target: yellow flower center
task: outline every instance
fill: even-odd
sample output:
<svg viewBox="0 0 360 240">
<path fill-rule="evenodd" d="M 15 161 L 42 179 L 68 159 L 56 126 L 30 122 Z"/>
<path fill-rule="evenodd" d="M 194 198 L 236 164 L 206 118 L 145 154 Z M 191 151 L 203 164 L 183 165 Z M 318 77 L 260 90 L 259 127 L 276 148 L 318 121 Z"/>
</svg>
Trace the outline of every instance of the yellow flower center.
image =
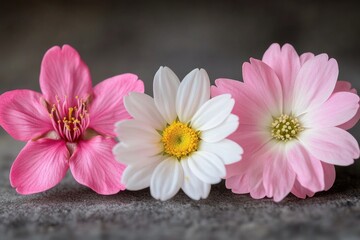
<svg viewBox="0 0 360 240">
<path fill-rule="evenodd" d="M 179 159 L 190 154 L 198 149 L 200 138 L 200 133 L 182 122 L 175 121 L 167 127 L 165 129 L 162 133 L 162 138 L 161 140 L 164 146 L 164 152 Z"/>
<path fill-rule="evenodd" d="M 279 141 L 287 142 L 297 137 L 297 136 L 303 129 L 300 124 L 297 118 L 286 114 L 283 114 L 279 117 L 274 119 L 271 125 L 271 133 L 273 138 Z"/>
</svg>

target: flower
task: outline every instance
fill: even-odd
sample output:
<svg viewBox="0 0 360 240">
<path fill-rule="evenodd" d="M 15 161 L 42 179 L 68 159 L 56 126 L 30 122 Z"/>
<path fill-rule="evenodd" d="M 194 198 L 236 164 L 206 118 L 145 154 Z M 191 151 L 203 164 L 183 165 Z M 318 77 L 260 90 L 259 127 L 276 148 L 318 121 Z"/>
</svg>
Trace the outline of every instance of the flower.
<svg viewBox="0 0 360 240">
<path fill-rule="evenodd" d="M 79 183 L 89 187 L 99 194 L 114 194 L 125 188 L 120 181 L 124 166 L 117 162 L 112 155 L 111 150 L 115 144 L 113 126 L 116 121 L 130 118 L 123 105 L 123 97 L 131 91 L 143 92 L 143 84 L 136 75 L 130 74 L 119 75 L 108 79 L 100 83 L 93 88 L 89 70 L 76 51 L 76 50 L 65 44 L 62 48 L 56 46 L 48 50 L 44 57 L 41 65 L 40 84 L 42 94 L 29 90 L 16 90 L 3 93 L 0 97 L 0 125 L 14 138 L 21 141 L 27 141 L 26 145 L 21 151 L 12 165 L 10 176 L 11 185 L 19 194 L 29 194 L 41 192 L 50 189 L 60 182 L 69 168 L 75 178 Z"/>
<path fill-rule="evenodd" d="M 154 78 L 154 99 L 145 94 L 132 93 L 124 98 L 124 103 L 127 110 L 134 119 L 122 121 L 116 124 L 116 130 L 120 141 L 113 150 L 117 160 L 127 165 L 121 180 L 129 190 L 139 190 L 150 186 L 151 195 L 155 198 L 163 201 L 171 198 L 181 189 L 191 198 L 197 200 L 208 197 L 211 185 L 217 183 L 227 174 L 224 164 L 230 164 L 241 160 L 242 149 L 238 144 L 225 138 L 235 131 L 238 125 L 238 118 L 231 113 L 234 105 L 234 101 L 229 94 L 226 94 L 210 99 L 210 84 L 208 76 L 205 70 L 196 69 L 190 72 L 181 83 L 173 71 L 166 67 L 160 67 Z"/>
<path fill-rule="evenodd" d="M 315 192 L 327 190 L 333 185 L 335 178 L 335 172 L 334 165 L 351 165 L 359 155 L 359 146 L 354 137 L 345 130 L 354 125 L 359 120 L 359 98 L 348 82 L 337 82 L 338 74 L 338 66 L 336 60 L 328 58 L 326 54 L 315 55 L 311 53 L 305 53 L 299 56 L 293 47 L 287 43 L 282 48 L 277 44 L 273 44 L 265 53 L 262 60 L 250 59 L 250 63 L 243 63 L 243 82 L 226 79 L 220 79 L 216 80 L 217 87 L 212 88 L 212 96 L 227 93 L 231 93 L 235 100 L 234 112 L 242 120 L 238 129 L 230 138 L 243 146 L 245 153 L 241 162 L 228 166 L 226 185 L 235 193 L 250 193 L 253 198 L 273 197 L 274 201 L 280 201 L 291 192 L 299 198 L 313 196 Z"/>
</svg>

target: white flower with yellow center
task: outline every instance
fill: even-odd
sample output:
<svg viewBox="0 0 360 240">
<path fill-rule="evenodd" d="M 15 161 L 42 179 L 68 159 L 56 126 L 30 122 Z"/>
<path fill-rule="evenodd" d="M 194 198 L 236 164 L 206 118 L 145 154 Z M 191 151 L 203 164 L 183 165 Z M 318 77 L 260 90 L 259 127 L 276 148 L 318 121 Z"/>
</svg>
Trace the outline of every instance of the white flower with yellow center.
<svg viewBox="0 0 360 240">
<path fill-rule="evenodd" d="M 205 70 L 196 69 L 190 72 L 181 83 L 172 70 L 166 67 L 160 67 L 154 78 L 154 99 L 146 94 L 132 93 L 123 99 L 127 110 L 134 119 L 122 121 L 116 124 L 116 132 L 120 142 L 114 147 L 113 151 L 118 161 L 127 165 L 122 177 L 122 182 L 128 190 L 138 190 L 150 187 L 151 195 L 155 198 L 163 201 L 171 198 L 181 189 L 191 198 L 197 200 L 208 197 L 211 185 L 220 182 L 226 175 L 225 165 L 234 163 L 240 160 L 243 150 L 238 144 L 226 138 L 236 130 L 239 124 L 238 117 L 230 113 L 234 106 L 234 101 L 228 93 L 210 99 L 210 83 L 209 78 Z"/>
</svg>

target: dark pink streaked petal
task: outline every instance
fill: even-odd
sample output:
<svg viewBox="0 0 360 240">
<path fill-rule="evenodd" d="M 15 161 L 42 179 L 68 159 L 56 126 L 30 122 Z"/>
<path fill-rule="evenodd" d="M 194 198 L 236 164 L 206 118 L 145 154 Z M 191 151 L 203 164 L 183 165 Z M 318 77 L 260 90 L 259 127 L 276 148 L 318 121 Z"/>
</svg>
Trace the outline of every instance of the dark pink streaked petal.
<svg viewBox="0 0 360 240">
<path fill-rule="evenodd" d="M 29 90 L 15 90 L 13 91 L 6 92 L 0 96 L 0 124 L 15 140 L 26 141 L 35 138 L 52 130 L 53 129 L 50 117 L 45 107 L 41 103 L 42 94 Z"/>
<path fill-rule="evenodd" d="M 13 164 L 10 173 L 10 178 L 11 186 L 15 188 L 18 193 L 23 194 L 31 194 L 41 192 L 49 189 L 55 186 L 62 180 L 66 173 L 68 168 L 68 163 L 69 153 L 64 142 L 60 140 L 42 139 L 37 141 L 29 141 L 19 154 Z"/>
<path fill-rule="evenodd" d="M 69 106 L 76 106 L 77 101 L 75 97 L 77 96 L 84 99 L 91 94 L 92 86 L 90 73 L 88 67 L 82 60 L 77 51 L 68 45 L 64 45 L 62 48 L 55 46 L 48 50 L 44 56 L 41 66 L 40 81 L 40 86 L 46 100 L 51 104 L 56 103 L 56 96 L 63 102 L 67 97 L 67 102 Z"/>
<path fill-rule="evenodd" d="M 100 194 L 106 195 L 115 194 L 126 188 L 121 182 L 121 177 L 124 170 L 125 166 L 116 161 L 112 153 L 112 149 L 116 143 L 113 139 L 97 136 L 89 140 L 79 142 L 75 151 L 69 162 L 71 171 L 76 181 L 83 185 L 90 187 L 91 189 Z"/>
<path fill-rule="evenodd" d="M 90 113 L 91 119 L 89 127 L 93 129 L 102 134 L 115 137 L 114 124 L 119 121 L 126 119 L 130 119 L 131 117 L 124 107 L 123 97 L 128 95 L 131 92 L 144 92 L 144 85 L 142 81 L 138 79 L 137 75 L 131 74 L 123 74 L 108 79 L 103 81 L 94 87 L 93 97 L 92 102 L 90 108 Z"/>
</svg>

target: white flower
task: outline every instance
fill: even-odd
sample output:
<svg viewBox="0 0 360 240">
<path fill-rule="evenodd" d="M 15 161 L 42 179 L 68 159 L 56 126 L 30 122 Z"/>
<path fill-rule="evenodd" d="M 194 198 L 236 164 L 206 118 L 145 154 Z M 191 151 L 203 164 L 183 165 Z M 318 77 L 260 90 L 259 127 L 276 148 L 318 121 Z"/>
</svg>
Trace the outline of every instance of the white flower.
<svg viewBox="0 0 360 240">
<path fill-rule="evenodd" d="M 121 180 L 128 190 L 139 190 L 150 186 L 151 195 L 155 198 L 163 201 L 171 198 L 181 189 L 191 198 L 197 200 L 208 197 L 211 185 L 220 182 L 226 175 L 225 164 L 231 164 L 240 160 L 243 150 L 238 144 L 226 138 L 237 129 L 239 122 L 237 116 L 230 114 L 234 106 L 234 101 L 228 93 L 210 99 L 210 83 L 208 75 L 204 69 L 196 69 L 190 72 L 181 83 L 172 70 L 166 67 L 160 67 L 154 78 L 154 99 L 146 94 L 132 93 L 123 99 L 127 110 L 134 119 L 122 121 L 116 124 L 116 132 L 120 142 L 114 147 L 113 151 L 118 161 L 127 165 Z"/>
</svg>

